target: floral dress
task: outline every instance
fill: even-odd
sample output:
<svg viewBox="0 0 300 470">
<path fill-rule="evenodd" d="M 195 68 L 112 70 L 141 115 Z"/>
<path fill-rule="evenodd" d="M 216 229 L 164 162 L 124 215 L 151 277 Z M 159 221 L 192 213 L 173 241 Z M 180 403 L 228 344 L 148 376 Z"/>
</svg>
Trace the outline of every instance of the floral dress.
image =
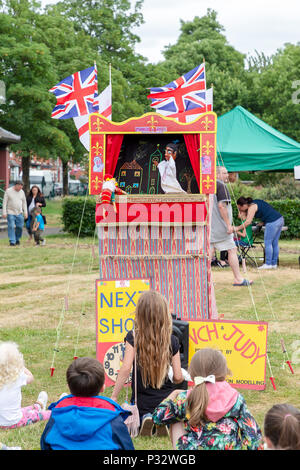
<svg viewBox="0 0 300 470">
<path fill-rule="evenodd" d="M 200 425 L 196 427 L 191 426 L 188 421 L 188 414 L 186 410 L 186 403 L 187 393 L 186 391 L 179 394 L 174 401 L 166 399 L 156 408 L 153 414 L 153 420 L 155 424 L 172 424 L 182 420 L 184 424 L 185 434 L 179 438 L 176 444 L 176 449 L 181 450 L 259 450 L 263 449 L 262 436 L 261 432 L 255 420 L 248 410 L 243 396 L 238 393 L 237 400 L 232 408 L 220 419 L 216 422 L 209 421 L 204 425 Z"/>
</svg>

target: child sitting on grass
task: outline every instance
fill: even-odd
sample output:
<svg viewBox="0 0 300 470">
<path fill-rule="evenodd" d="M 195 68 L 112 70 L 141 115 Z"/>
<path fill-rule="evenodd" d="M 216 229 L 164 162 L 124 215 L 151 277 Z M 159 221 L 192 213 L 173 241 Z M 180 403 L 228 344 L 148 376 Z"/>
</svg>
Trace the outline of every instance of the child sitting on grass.
<svg viewBox="0 0 300 470">
<path fill-rule="evenodd" d="M 34 216 L 34 220 L 33 224 L 32 231 L 36 245 L 41 245 L 39 244 L 45 245 L 45 241 L 43 237 L 44 227 L 44 220 L 41 214 L 41 208 L 36 206 L 33 212 Z"/>
<path fill-rule="evenodd" d="M 248 410 L 243 396 L 230 386 L 225 380 L 229 372 L 225 358 L 222 353 L 214 349 L 206 348 L 196 352 L 191 361 L 189 372 L 195 387 L 188 391 L 176 390 L 156 408 L 153 414 L 153 420 L 155 424 L 165 424 L 170 425 L 170 431 L 173 448 L 179 450 L 240 450 L 244 449 L 251 450 L 263 449 L 261 432 L 255 420 Z"/>
<path fill-rule="evenodd" d="M 36 422 L 49 419 L 51 412 L 46 410 L 48 397 L 45 391 L 40 392 L 35 404 L 24 408 L 21 407 L 22 395 L 21 388 L 24 386 L 33 382 L 34 378 L 31 372 L 25 368 L 23 356 L 20 352 L 16 343 L 7 341 L 9 342 L 0 342 L 0 429 L 6 429 L 19 428 Z"/>
<path fill-rule="evenodd" d="M 289 404 L 276 404 L 266 414 L 264 421 L 264 432 L 267 449 L 280 450 L 300 450 L 300 410 Z"/>
<path fill-rule="evenodd" d="M 130 413 L 124 410 L 115 402 L 109 398 L 97 395 L 104 390 L 105 375 L 103 366 L 98 360 L 88 357 L 76 358 L 67 369 L 66 377 L 71 394 L 63 396 L 59 401 L 51 404 L 49 408 L 52 412 L 51 418 L 47 424 L 41 438 L 41 450 L 135 450 L 127 428 L 124 422 Z"/>
</svg>

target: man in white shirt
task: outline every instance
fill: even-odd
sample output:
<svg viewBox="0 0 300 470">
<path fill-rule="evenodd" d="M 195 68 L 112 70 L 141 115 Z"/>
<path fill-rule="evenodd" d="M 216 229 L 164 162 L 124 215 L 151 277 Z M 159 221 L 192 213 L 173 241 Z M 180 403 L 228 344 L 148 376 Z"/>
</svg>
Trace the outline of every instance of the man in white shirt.
<svg viewBox="0 0 300 470">
<path fill-rule="evenodd" d="M 177 146 L 172 143 L 169 144 L 167 144 L 165 151 L 165 160 L 159 163 L 154 161 L 154 163 L 158 168 L 160 173 L 161 179 L 161 186 L 162 190 L 166 193 L 180 193 L 178 192 L 186 193 L 181 187 L 177 179 L 176 174 L 176 168 L 175 161 L 177 154 Z"/>
<path fill-rule="evenodd" d="M 8 234 L 10 246 L 15 246 L 20 244 L 20 239 L 22 236 L 22 231 L 24 224 L 24 217 L 27 218 L 28 216 L 27 211 L 27 207 L 25 194 L 23 190 L 23 181 L 17 181 L 14 186 L 11 187 L 6 190 L 3 201 L 3 218 L 7 218 L 8 230 Z"/>
</svg>

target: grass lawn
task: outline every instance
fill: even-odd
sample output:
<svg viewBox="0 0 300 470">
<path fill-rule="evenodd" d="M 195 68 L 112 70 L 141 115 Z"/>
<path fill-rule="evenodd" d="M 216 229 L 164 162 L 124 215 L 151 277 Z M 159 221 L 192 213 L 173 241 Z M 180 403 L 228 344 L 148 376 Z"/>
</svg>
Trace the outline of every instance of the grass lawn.
<svg viewBox="0 0 300 470">
<path fill-rule="evenodd" d="M 43 210 L 43 214 L 46 216 L 47 220 L 47 225 L 50 227 L 57 226 L 61 226 L 62 224 L 61 218 L 62 206 L 63 198 L 61 197 L 56 197 L 53 199 L 46 199 L 46 206 Z"/>
<path fill-rule="evenodd" d="M 90 238 L 81 239 L 76 244 L 76 238 L 64 235 L 48 236 L 46 247 L 36 247 L 26 242 L 27 236 L 24 230 L 21 247 L 8 247 L 7 239 L 0 239 L 0 340 L 14 340 L 19 344 L 27 365 L 34 375 L 35 381 L 23 389 L 23 406 L 32 405 L 41 389 L 48 392 L 50 402 L 57 400 L 61 393 L 67 391 L 65 372 L 74 355 L 95 357 L 96 340 L 95 321 L 95 281 L 99 275 L 98 259 L 94 257 L 97 242 Z M 259 319 L 269 322 L 268 353 L 278 391 L 273 390 L 269 377 L 270 373 L 267 366 L 266 377 L 266 387 L 264 391 L 241 390 L 246 399 L 248 406 L 260 425 L 262 425 L 265 412 L 275 403 L 288 402 L 300 408 L 299 377 L 300 348 L 299 344 L 300 320 L 299 299 L 300 295 L 299 242 L 281 240 L 280 266 L 278 270 L 262 272 L 249 268 L 249 277 L 254 280 L 251 297 L 247 288 L 232 288 L 232 275 L 230 269 L 213 268 L 213 274 L 218 312 L 224 319 L 239 320 L 256 320 L 254 303 Z M 27 428 L 12 430 L 0 430 L 0 441 L 12 446 L 20 445 L 24 449 L 39 449 L 39 440 L 45 424 L 38 423 Z M 172 449 L 168 438 L 138 438 L 134 440 L 136 449 Z M 62 201 L 49 201 L 44 212 L 50 225 L 60 224 L 58 207 Z M 291 374 L 285 362 L 280 343 L 280 338 L 284 339 L 295 373 Z M 64 297 L 68 296 L 68 310 L 64 310 Z M 49 375 L 53 359 L 55 369 L 53 377 Z M 109 387 L 104 393 L 109 397 L 112 391 Z M 124 395 L 120 397 L 120 403 L 124 400 Z"/>
</svg>

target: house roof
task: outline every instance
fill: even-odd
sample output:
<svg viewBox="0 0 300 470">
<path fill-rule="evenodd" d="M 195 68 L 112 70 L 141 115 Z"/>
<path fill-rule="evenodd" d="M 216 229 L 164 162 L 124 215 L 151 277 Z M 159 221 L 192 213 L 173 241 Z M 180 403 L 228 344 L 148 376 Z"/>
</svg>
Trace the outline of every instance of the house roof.
<svg viewBox="0 0 300 470">
<path fill-rule="evenodd" d="M 142 167 L 134 160 L 130 162 L 125 162 L 121 168 L 120 169 L 122 170 L 127 169 L 138 170 L 142 170 Z"/>
<path fill-rule="evenodd" d="M 20 142 L 21 138 L 21 137 L 8 131 L 1 127 L 0 128 L 0 143 L 16 143 Z"/>
</svg>

